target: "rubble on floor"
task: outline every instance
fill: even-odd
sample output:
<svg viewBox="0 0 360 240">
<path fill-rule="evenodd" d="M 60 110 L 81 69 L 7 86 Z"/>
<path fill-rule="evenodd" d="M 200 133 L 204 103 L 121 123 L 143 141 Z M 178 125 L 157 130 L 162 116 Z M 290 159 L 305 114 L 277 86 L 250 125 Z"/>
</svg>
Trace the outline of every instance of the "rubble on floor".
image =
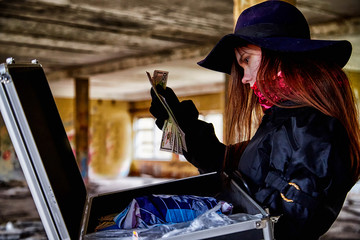
<svg viewBox="0 0 360 240">
<path fill-rule="evenodd" d="M 5 224 L 0 225 L 0 240 L 13 240 L 18 239 L 39 240 L 43 240 L 47 239 L 45 231 L 42 224 L 40 220 L 36 220 L 32 221 L 24 221 L 8 222 Z"/>
</svg>

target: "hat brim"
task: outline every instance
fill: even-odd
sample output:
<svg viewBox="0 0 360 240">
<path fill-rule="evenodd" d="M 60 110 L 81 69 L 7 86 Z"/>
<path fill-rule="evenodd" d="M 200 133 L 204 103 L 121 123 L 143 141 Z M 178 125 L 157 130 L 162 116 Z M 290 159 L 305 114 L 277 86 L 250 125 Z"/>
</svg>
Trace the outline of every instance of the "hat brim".
<svg viewBox="0 0 360 240">
<path fill-rule="evenodd" d="M 250 43 L 265 49 L 286 53 L 314 53 L 318 58 L 337 63 L 340 67 L 344 67 L 348 61 L 350 57 L 352 49 L 351 43 L 345 40 L 321 40 L 303 39 L 279 37 L 263 38 L 251 37 L 232 34 L 228 34 L 221 39 L 204 59 L 197 63 L 201 66 L 212 70 L 230 74 L 232 65 L 235 58 L 234 48 L 247 43 Z"/>
</svg>

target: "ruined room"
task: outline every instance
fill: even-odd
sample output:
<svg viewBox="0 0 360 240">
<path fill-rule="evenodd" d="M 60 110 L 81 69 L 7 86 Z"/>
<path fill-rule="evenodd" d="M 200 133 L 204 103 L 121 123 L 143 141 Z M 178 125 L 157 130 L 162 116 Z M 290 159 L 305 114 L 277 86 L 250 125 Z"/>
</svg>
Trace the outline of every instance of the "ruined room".
<svg viewBox="0 0 360 240">
<path fill-rule="evenodd" d="M 151 86 L 146 75 L 146 71 L 151 73 L 156 69 L 169 71 L 168 86 L 172 88 L 180 99 L 192 99 L 199 111 L 201 119 L 213 123 L 218 138 L 222 140 L 227 76 L 222 73 L 207 70 L 195 64 L 205 57 L 220 38 L 233 31 L 234 22 L 243 10 L 262 1 L 258 0 L 195 0 L 161 0 L 105 0 L 101 1 L 91 0 L 0 0 L 1 13 L 0 20 L 0 60 L 2 64 L 12 57 L 16 63 L 29 62 L 36 59 L 43 67 L 70 143 L 86 186 L 89 193 L 102 193 L 141 186 L 173 179 L 179 179 L 199 175 L 198 170 L 181 155 L 158 150 L 162 135 L 149 111 L 151 101 L 150 90 Z M 0 239 L 47 239 L 39 216 L 5 125 L 1 118 L 0 123 Z M 352 45 L 352 56 L 344 69 L 350 80 L 357 102 L 360 107 L 360 0 L 287 0 L 302 11 L 308 21 L 313 39 L 349 40 Z M 360 186 L 358 182 L 350 192 L 338 218 L 329 231 L 320 239 L 325 240 L 345 239 L 350 240 L 360 239 Z"/>
</svg>

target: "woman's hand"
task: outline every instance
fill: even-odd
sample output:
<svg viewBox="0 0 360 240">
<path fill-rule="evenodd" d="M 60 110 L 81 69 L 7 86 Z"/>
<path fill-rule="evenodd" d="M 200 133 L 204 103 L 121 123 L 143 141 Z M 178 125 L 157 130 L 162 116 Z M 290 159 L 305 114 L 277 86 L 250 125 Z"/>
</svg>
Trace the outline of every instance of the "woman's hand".
<svg viewBox="0 0 360 240">
<path fill-rule="evenodd" d="M 194 104 L 191 100 L 179 101 L 176 95 L 172 89 L 167 86 L 165 90 L 161 86 L 157 86 L 156 91 L 163 97 L 173 113 L 176 120 L 182 130 L 186 133 L 192 123 L 198 119 L 199 113 Z M 152 100 L 150 109 L 150 113 L 156 118 L 156 124 L 161 130 L 164 123 L 169 117 L 169 116 L 165 108 L 156 95 L 154 90 L 151 87 L 151 94 Z"/>
</svg>

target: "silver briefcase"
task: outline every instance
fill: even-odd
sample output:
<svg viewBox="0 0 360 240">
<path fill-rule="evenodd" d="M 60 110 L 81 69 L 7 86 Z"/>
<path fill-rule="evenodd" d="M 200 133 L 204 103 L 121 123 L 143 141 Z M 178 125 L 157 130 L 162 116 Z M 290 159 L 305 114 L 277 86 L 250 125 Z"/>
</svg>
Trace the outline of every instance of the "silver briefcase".
<svg viewBox="0 0 360 240">
<path fill-rule="evenodd" d="M 219 197 L 230 202 L 234 205 L 237 212 L 242 212 L 259 216 L 254 219 L 214 228 L 189 233 L 167 239 L 234 239 L 255 240 L 259 239 L 272 240 L 274 227 L 269 215 L 244 191 L 234 179 L 224 174 L 213 173 L 126 190 L 93 196 L 88 195 L 80 173 L 50 89 L 42 67 L 37 62 L 26 64 L 16 64 L 10 61 L 0 65 L 1 82 L 0 93 L 0 109 L 30 190 L 47 235 L 49 239 L 83 239 L 94 231 L 100 217 L 109 214 L 118 212 L 125 208 L 133 198 L 149 194 L 187 194 Z"/>
</svg>

